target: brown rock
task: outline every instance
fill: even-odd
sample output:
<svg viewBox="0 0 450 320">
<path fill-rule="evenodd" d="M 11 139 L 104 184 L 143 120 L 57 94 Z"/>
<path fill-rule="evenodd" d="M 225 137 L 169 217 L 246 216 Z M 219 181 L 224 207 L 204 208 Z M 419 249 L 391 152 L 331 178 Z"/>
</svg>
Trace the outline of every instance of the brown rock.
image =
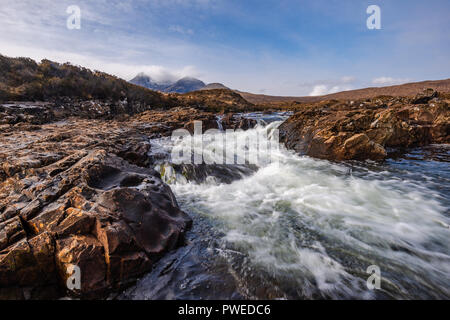
<svg viewBox="0 0 450 320">
<path fill-rule="evenodd" d="M 450 114 L 447 99 L 436 100 L 439 95 L 433 92 L 427 92 L 419 97 L 398 99 L 390 97 L 382 97 L 374 99 L 348 102 L 344 101 L 332 101 L 316 103 L 294 114 L 279 127 L 281 140 L 288 148 L 293 149 L 302 154 L 324 159 L 335 160 L 347 160 L 352 159 L 363 160 L 368 159 L 379 160 L 384 159 L 387 155 L 385 148 L 402 148 L 426 145 L 432 143 L 448 143 L 450 139 Z M 429 104 L 419 104 L 425 102 Z"/>
<path fill-rule="evenodd" d="M 7 135 L 0 135 L 0 158 L 2 164 L 0 174 L 0 297 L 28 299 L 39 298 L 54 298 L 66 292 L 67 267 L 72 264 L 80 267 L 82 276 L 82 287 L 79 292 L 71 293 L 85 297 L 100 297 L 112 289 L 117 289 L 132 282 L 149 270 L 160 257 L 183 243 L 184 234 L 191 224 L 191 219 L 179 208 L 170 188 L 161 181 L 159 173 L 146 167 L 150 161 L 148 137 L 151 133 L 153 125 L 161 127 L 163 123 L 150 123 L 132 118 L 123 121 L 85 120 L 72 118 L 65 123 L 44 124 L 34 131 L 10 130 Z M 182 128 L 186 123 L 196 117 L 183 109 L 168 115 L 153 115 L 155 120 L 168 118 L 173 120 L 169 128 Z"/>
<path fill-rule="evenodd" d="M 377 160 L 384 159 L 387 154 L 384 148 L 380 145 L 370 140 L 366 134 L 361 133 L 355 135 L 348 139 L 344 141 L 342 153 L 339 157 L 339 160 L 354 159 L 358 160 L 367 158 Z"/>
<path fill-rule="evenodd" d="M 224 130 L 228 129 L 237 130 L 239 129 L 246 130 L 256 127 L 257 121 L 253 119 L 247 119 L 239 115 L 231 114 L 233 113 L 227 113 L 222 119 L 222 125 Z"/>
<path fill-rule="evenodd" d="M 57 250 L 55 258 L 60 277 L 63 285 L 67 282 L 67 280 L 71 275 L 68 271 L 68 267 L 71 265 L 79 266 L 81 273 L 81 293 L 89 295 L 106 289 L 106 263 L 104 253 L 104 249 L 101 243 L 93 236 L 73 236 L 56 241 L 56 250 Z"/>
</svg>

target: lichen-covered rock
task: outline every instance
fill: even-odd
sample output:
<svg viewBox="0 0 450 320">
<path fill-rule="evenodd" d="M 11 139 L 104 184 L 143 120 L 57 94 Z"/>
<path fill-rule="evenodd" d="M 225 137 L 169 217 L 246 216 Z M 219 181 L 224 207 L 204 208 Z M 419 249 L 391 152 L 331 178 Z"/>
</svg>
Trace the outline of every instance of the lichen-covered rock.
<svg viewBox="0 0 450 320">
<path fill-rule="evenodd" d="M 449 95 L 428 91 L 423 94 L 413 98 L 404 98 L 382 97 L 373 99 L 357 101 L 327 101 L 311 105 L 293 115 L 280 126 L 280 139 L 287 147 L 305 155 L 330 160 L 348 160 L 352 159 L 361 160 L 369 159 L 378 160 L 384 159 L 387 155 L 386 148 L 403 148 L 426 145 L 432 143 L 450 143 L 450 124 Z"/>
</svg>

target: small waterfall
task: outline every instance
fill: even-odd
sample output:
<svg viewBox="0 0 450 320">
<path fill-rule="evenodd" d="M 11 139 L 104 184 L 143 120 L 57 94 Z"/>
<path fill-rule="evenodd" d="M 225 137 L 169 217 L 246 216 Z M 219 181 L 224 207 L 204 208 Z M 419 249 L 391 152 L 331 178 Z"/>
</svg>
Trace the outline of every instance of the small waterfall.
<svg viewBox="0 0 450 320">
<path fill-rule="evenodd" d="M 222 121 L 224 116 L 222 115 L 218 115 L 217 118 L 216 123 L 217 121 L 218 128 L 220 131 L 224 131 L 223 125 Z"/>
</svg>

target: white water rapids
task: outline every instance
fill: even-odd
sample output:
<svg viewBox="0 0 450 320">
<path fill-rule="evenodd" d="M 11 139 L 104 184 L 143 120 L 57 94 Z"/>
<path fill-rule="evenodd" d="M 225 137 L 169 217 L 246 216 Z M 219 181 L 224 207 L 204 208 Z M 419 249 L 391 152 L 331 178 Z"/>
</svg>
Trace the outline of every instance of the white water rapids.
<svg viewBox="0 0 450 320">
<path fill-rule="evenodd" d="M 299 156 L 281 146 L 274 156 L 276 161 L 262 165 L 255 170 L 230 183 L 224 183 L 216 177 L 210 176 L 202 182 L 189 181 L 183 174 L 177 172 L 168 164 L 157 166 L 173 190 L 183 210 L 209 220 L 222 236 L 223 248 L 215 248 L 212 253 L 228 261 L 230 270 L 250 297 L 276 298 L 450 298 L 450 254 L 448 202 L 434 187 L 438 182 L 424 175 L 422 181 L 412 180 L 406 171 L 396 174 L 374 163 L 350 163 L 340 164 Z M 366 271 L 370 265 L 378 265 L 381 271 L 381 290 L 369 290 L 365 282 L 370 275 Z M 259 125 L 255 129 L 236 133 L 238 139 L 244 139 L 252 134 L 252 130 L 273 130 L 280 122 L 274 122 L 266 126 Z M 264 288 L 262 292 L 251 288 L 253 282 Z M 448 183 L 448 177 L 442 179 L 442 183 Z M 165 147 L 171 148 L 167 140 Z M 178 144 L 187 142 L 179 139 Z"/>
</svg>

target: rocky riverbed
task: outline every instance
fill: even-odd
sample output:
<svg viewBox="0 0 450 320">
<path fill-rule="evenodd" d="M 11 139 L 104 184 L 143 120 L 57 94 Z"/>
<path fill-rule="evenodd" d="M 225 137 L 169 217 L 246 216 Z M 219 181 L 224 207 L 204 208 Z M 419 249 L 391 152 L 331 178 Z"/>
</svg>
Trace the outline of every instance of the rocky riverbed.
<svg viewBox="0 0 450 320">
<path fill-rule="evenodd" d="M 51 103 L 11 103 L 0 107 L 0 270 L 0 298 L 49 298 L 64 295 L 69 265 L 76 265 L 82 270 L 81 289 L 71 293 L 85 297 L 101 297 L 110 291 L 124 286 L 151 269 L 155 262 L 167 252 L 183 244 L 184 235 L 192 222 L 189 216 L 179 209 L 177 202 L 169 187 L 161 181 L 160 174 L 151 168 L 150 146 L 149 139 L 169 135 L 177 128 L 192 130 L 194 120 L 202 121 L 204 129 L 218 128 L 217 117 L 213 114 L 187 108 L 180 108 L 167 111 L 148 111 L 134 115 L 122 113 L 112 114 L 109 105 L 85 102 L 78 118 L 66 107 L 55 108 Z M 88 119 L 90 114 L 103 115 L 105 119 Z M 235 123 L 229 119 L 230 125 L 239 126 L 240 120 L 236 118 Z"/>
<path fill-rule="evenodd" d="M 69 102 L 57 105 L 53 103 L 9 103 L 0 106 L 0 298 L 27 299 L 56 298 L 67 294 L 66 281 L 69 276 L 68 269 L 73 264 L 82 269 L 81 289 L 69 293 L 82 298 L 99 298 L 125 287 L 150 270 L 169 252 L 184 245 L 185 235 L 193 221 L 186 210 L 181 209 L 170 187 L 161 180 L 161 173 L 154 170 L 156 161 L 150 140 L 169 136 L 174 129 L 183 128 L 193 132 L 193 121 L 201 120 L 204 129 L 249 129 L 255 126 L 257 120 L 239 115 L 218 115 L 192 108 L 175 108 L 168 110 L 127 109 L 126 105 L 114 105 L 100 102 L 77 102 L 73 109 Z M 295 113 L 280 126 L 281 139 L 287 147 L 302 155 L 332 160 L 344 160 L 385 159 L 392 148 L 402 148 L 427 145 L 433 143 L 449 143 L 449 95 L 426 92 L 414 98 L 381 97 L 376 99 L 356 101 L 332 101 L 317 103 Z M 224 209 L 229 203 L 221 203 L 220 215 L 225 215 Z M 176 187 L 180 194 L 186 194 L 186 188 Z"/>
</svg>

